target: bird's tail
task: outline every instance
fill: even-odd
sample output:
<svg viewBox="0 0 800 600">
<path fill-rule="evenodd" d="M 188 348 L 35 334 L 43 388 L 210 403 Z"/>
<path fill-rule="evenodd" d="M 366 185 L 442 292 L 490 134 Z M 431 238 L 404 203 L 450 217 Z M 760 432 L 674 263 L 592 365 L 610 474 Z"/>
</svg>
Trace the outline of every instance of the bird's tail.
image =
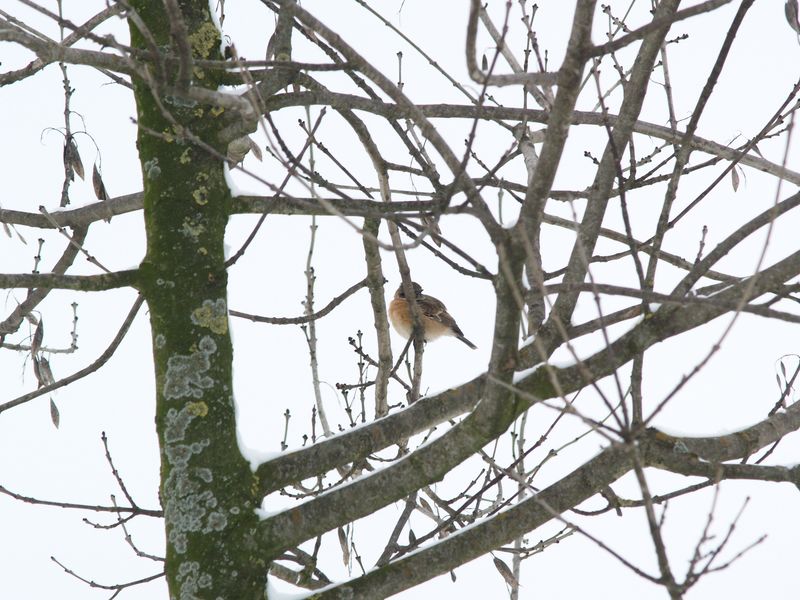
<svg viewBox="0 0 800 600">
<path fill-rule="evenodd" d="M 472 349 L 477 349 L 477 347 L 463 335 L 459 335 L 455 336 L 461 341 Z"/>
</svg>

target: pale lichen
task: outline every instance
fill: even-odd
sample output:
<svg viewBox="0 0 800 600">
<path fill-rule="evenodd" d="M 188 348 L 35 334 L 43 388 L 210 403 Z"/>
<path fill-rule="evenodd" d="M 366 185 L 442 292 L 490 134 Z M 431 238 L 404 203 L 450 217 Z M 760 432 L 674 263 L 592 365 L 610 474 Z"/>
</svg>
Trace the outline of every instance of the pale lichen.
<svg viewBox="0 0 800 600">
<path fill-rule="evenodd" d="M 200 399 L 203 395 L 203 390 L 213 387 L 213 380 L 205 374 L 211 366 L 210 357 L 217 349 L 216 342 L 209 336 L 205 336 L 200 340 L 198 350 L 189 355 L 177 355 L 170 356 L 167 362 L 167 370 L 163 390 L 164 398 L 169 399 L 176 399 L 188 396 Z"/>
<path fill-rule="evenodd" d="M 181 233 L 190 239 L 197 240 L 201 234 L 205 232 L 206 230 L 205 226 L 201 223 L 197 223 L 189 217 L 185 217 L 181 227 Z"/>
<path fill-rule="evenodd" d="M 208 413 L 208 405 L 202 401 L 196 402 L 188 402 L 185 407 L 190 414 L 194 416 L 205 417 Z"/>
<path fill-rule="evenodd" d="M 213 531 L 222 531 L 227 525 L 227 518 L 225 514 L 218 511 L 214 511 L 208 515 L 207 524 L 202 533 L 207 533 Z"/>
<path fill-rule="evenodd" d="M 206 483 L 211 483 L 213 480 L 213 475 L 211 470 L 207 468 L 203 467 L 199 467 L 194 470 L 196 475 Z"/>
<path fill-rule="evenodd" d="M 193 189 L 192 196 L 196 203 L 201 206 L 207 204 L 209 196 L 209 189 L 205 186 L 200 186 L 194 190 Z"/>
<path fill-rule="evenodd" d="M 188 36 L 188 40 L 193 50 L 194 55 L 201 58 L 209 58 L 211 53 L 212 49 L 219 46 L 220 34 L 216 26 L 210 21 L 205 21 L 196 31 Z"/>
<path fill-rule="evenodd" d="M 155 157 L 150 160 L 146 161 L 143 165 L 144 172 L 146 178 L 152 180 L 156 179 L 160 176 L 161 172 L 158 162 L 159 162 L 157 157 Z"/>
<path fill-rule="evenodd" d="M 210 444 L 209 440 L 187 444 L 166 444 L 165 454 L 171 468 L 170 473 L 164 483 L 164 515 L 168 530 L 168 541 L 179 555 L 186 552 L 189 533 L 209 533 L 223 530 L 228 524 L 226 514 L 218 509 L 218 501 L 211 490 L 202 488 L 213 480 L 212 471 L 205 467 L 190 468 L 189 463 L 193 456 L 198 455 Z M 189 422 L 193 418 L 187 414 Z"/>
<path fill-rule="evenodd" d="M 164 432 L 165 443 L 170 444 L 181 441 L 185 439 L 187 429 L 192 420 L 197 416 L 185 406 L 178 410 L 172 407 L 167 411 Z"/>
<path fill-rule="evenodd" d="M 163 483 L 164 515 L 168 532 L 168 541 L 178 554 L 186 553 L 189 533 L 207 533 L 220 531 L 226 527 L 228 522 L 225 514 L 218 506 L 219 502 L 208 486 L 214 479 L 213 470 L 205 466 L 190 466 L 191 459 L 201 454 L 210 443 L 209 438 L 185 444 L 190 425 L 196 419 L 202 419 L 208 415 L 209 407 L 205 401 L 189 400 L 180 409 L 171 406 L 165 414 L 164 433 L 164 454 L 169 467 L 169 473 Z M 213 380 L 204 373 L 211 367 L 209 358 L 217 349 L 217 345 L 210 336 L 204 336 L 199 342 L 197 351 L 188 356 L 178 355 L 169 358 L 163 393 L 168 400 L 186 397 L 201 398 L 205 390 L 213 386 Z"/>
<path fill-rule="evenodd" d="M 195 324 L 208 329 L 220 336 L 228 332 L 228 316 L 227 305 L 225 299 L 220 298 L 215 300 L 204 300 L 202 306 L 194 310 L 191 316 L 191 320 Z"/>
<path fill-rule="evenodd" d="M 177 579 L 180 584 L 180 600 L 200 600 L 201 596 L 198 595 L 201 590 L 211 587 L 213 580 L 210 574 L 206 573 L 201 573 L 199 562 L 193 561 L 188 561 L 180 564 L 178 570 Z"/>
</svg>

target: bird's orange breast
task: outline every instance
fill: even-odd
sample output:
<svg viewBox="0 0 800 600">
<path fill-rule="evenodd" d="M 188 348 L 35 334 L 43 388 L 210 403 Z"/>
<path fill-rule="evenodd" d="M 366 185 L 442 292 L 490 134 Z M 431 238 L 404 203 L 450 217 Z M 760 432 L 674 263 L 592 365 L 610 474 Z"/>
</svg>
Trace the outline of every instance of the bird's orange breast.
<svg viewBox="0 0 800 600">
<path fill-rule="evenodd" d="M 388 311 L 389 317 L 393 327 L 403 338 L 409 338 L 412 332 L 413 327 L 407 300 L 395 297 L 390 303 Z"/>
<path fill-rule="evenodd" d="M 388 311 L 389 317 L 392 324 L 396 331 L 403 337 L 407 339 L 412 335 L 413 329 L 413 322 L 407 300 L 400 298 L 395 298 L 390 303 Z M 426 315 L 421 311 L 420 316 L 424 332 L 424 339 L 427 341 L 432 341 L 444 335 L 453 335 L 453 332 L 443 323 Z"/>
</svg>

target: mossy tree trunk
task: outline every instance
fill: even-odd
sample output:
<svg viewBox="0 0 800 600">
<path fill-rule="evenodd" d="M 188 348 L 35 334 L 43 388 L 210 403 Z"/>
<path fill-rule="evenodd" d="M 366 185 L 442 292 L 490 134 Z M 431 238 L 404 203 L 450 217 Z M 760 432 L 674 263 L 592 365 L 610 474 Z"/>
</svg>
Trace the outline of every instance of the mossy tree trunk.
<svg viewBox="0 0 800 600">
<path fill-rule="evenodd" d="M 223 173 L 224 146 L 216 141 L 225 119 L 223 111 L 206 106 L 175 102 L 165 90 L 178 83 L 180 68 L 174 60 L 163 65 L 159 81 L 158 64 L 151 64 L 152 80 L 134 79 L 138 121 L 138 147 L 143 173 L 147 253 L 141 268 L 141 288 L 149 305 L 156 379 L 156 424 L 161 453 L 161 497 L 166 523 L 166 575 L 171 598 L 264 599 L 267 565 L 251 541 L 259 520 L 253 510 L 258 506 L 252 472 L 237 446 L 232 381 L 232 346 L 228 325 L 223 241 L 231 197 Z M 179 2 L 186 35 L 194 59 L 219 59 L 219 31 L 209 16 L 207 0 L 188 0 Z M 179 55 L 174 18 L 171 29 L 164 2 L 153 0 L 139 0 L 132 3 L 148 31 L 145 36 L 130 19 L 133 46 L 147 50 L 149 35 L 162 50 L 172 45 L 172 55 Z M 212 75 L 193 65 L 190 78 L 192 86 L 218 87 Z"/>
</svg>

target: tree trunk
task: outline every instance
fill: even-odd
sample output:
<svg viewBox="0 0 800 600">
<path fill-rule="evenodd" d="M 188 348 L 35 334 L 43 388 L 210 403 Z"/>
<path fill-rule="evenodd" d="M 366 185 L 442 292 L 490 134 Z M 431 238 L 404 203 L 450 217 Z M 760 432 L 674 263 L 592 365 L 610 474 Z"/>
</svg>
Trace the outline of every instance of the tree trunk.
<svg viewBox="0 0 800 600">
<path fill-rule="evenodd" d="M 258 506 L 252 472 L 239 450 L 236 436 L 232 378 L 232 347 L 228 323 L 223 242 L 231 196 L 223 174 L 224 147 L 219 149 L 216 135 L 227 119 L 224 111 L 205 106 L 174 102 L 164 90 L 180 83 L 178 60 L 159 65 L 149 62 L 151 79 L 134 78 L 138 120 L 138 146 L 144 181 L 144 212 L 148 249 L 141 267 L 141 287 L 149 306 L 156 380 L 156 423 L 161 459 L 160 495 L 166 522 L 166 575 L 171 598 L 265 598 L 266 559 L 254 550 L 253 534 L 259 522 L 254 510 Z M 193 58 L 220 59 L 220 35 L 209 14 L 206 0 L 181 2 L 181 16 Z M 142 0 L 132 3 L 148 31 L 145 36 L 129 18 L 133 46 L 147 51 L 149 35 L 161 49 L 171 45 L 174 56 L 181 52 L 174 29 L 179 20 L 172 18 L 172 36 L 167 2 Z M 195 86 L 218 87 L 213 75 L 192 65 L 190 78 Z"/>
</svg>

